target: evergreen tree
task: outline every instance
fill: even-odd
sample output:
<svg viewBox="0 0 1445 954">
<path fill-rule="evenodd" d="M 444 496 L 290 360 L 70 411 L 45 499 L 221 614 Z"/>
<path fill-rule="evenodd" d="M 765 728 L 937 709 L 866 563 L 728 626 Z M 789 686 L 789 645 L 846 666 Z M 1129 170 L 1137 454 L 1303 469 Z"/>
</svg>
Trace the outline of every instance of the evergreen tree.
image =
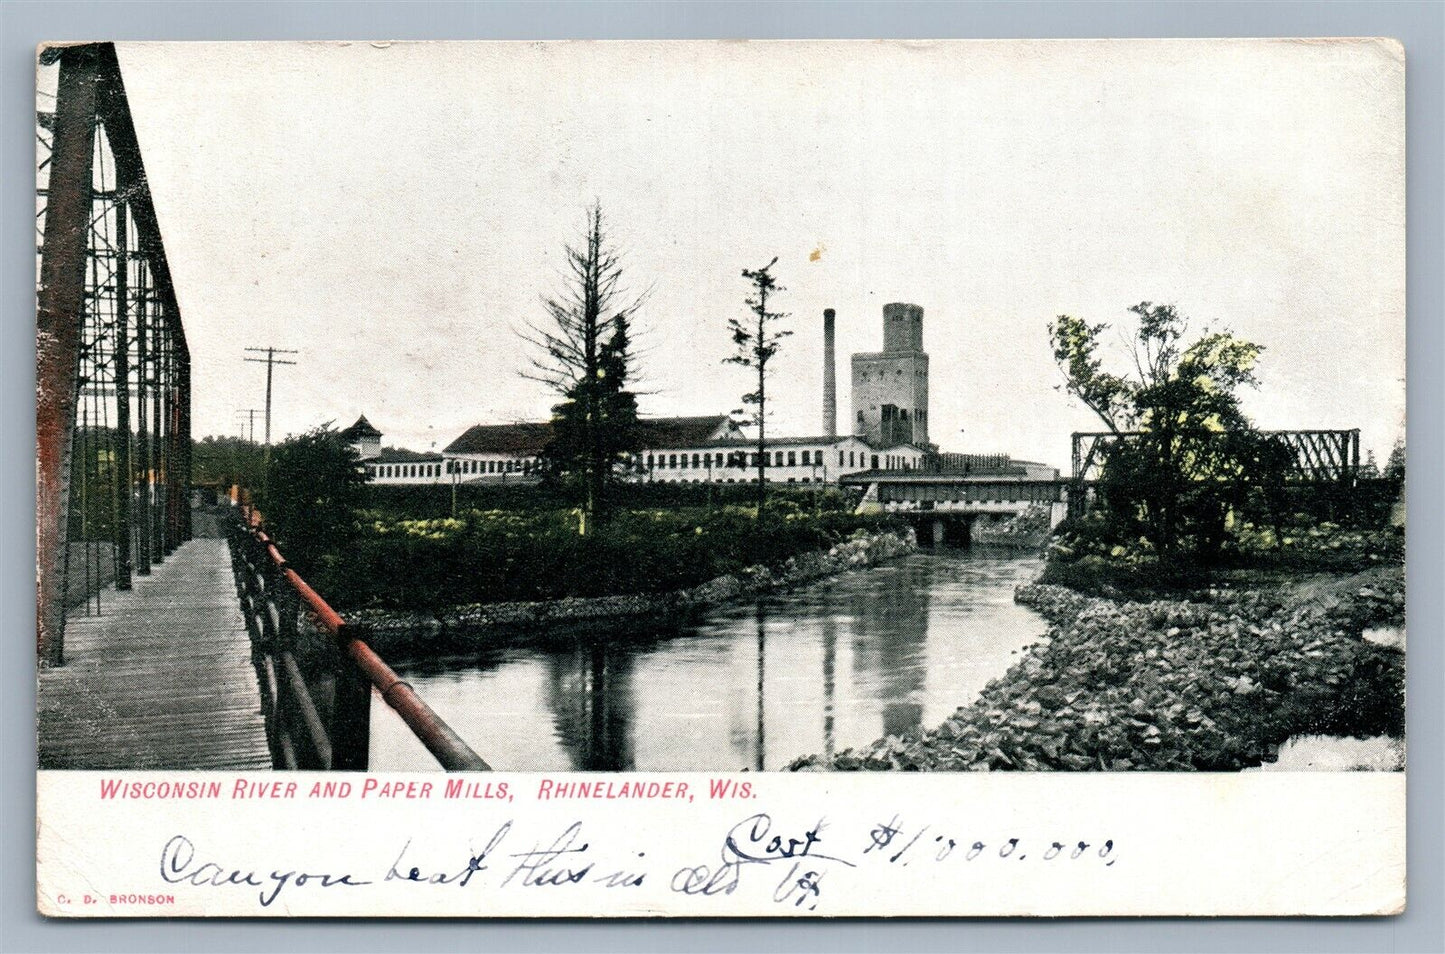
<svg viewBox="0 0 1445 954">
<path fill-rule="evenodd" d="M 583 243 L 566 247 L 567 286 L 563 294 L 543 301 L 550 320 L 542 327 L 532 326 L 529 338 L 539 353 L 528 376 L 554 387 L 562 399 L 553 409 L 553 435 L 543 453 L 546 472 L 574 491 L 583 514 L 582 533 L 607 515 L 610 485 L 617 479 L 617 466 L 627 461 L 639 448 L 636 399 L 631 390 L 631 327 L 646 295 L 629 297 L 621 286 L 622 270 L 619 253 L 607 240 L 600 203 L 589 208 Z"/>
<path fill-rule="evenodd" d="M 1388 479 L 1404 482 L 1406 467 L 1406 455 L 1404 438 L 1400 437 L 1395 443 L 1387 460 L 1384 470 L 1384 476 Z"/>
</svg>

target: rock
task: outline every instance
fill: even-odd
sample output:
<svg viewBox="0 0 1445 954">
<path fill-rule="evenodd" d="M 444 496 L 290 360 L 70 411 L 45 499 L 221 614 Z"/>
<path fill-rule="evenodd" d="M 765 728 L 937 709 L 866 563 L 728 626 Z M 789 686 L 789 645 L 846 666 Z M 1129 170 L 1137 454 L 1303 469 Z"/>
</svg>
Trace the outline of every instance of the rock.
<svg viewBox="0 0 1445 954">
<path fill-rule="evenodd" d="M 958 709 L 944 724 L 899 748 L 879 742 L 816 763 L 835 769 L 945 769 L 1180 770 L 1231 771 L 1263 761 L 1292 731 L 1325 724 L 1370 734 L 1403 732 L 1403 658 L 1384 629 L 1361 632 L 1374 621 L 1389 627 L 1403 625 L 1403 571 L 1399 565 L 1369 571 L 1369 583 L 1338 577 L 1298 593 L 1286 590 L 1237 588 L 1217 591 L 1209 601 L 1159 600 L 1141 603 L 1091 597 L 1057 586 L 1034 583 L 1017 588 L 1014 599 L 1037 610 L 1051 624 L 1047 634 L 1028 647 L 1005 674 L 989 683 L 974 704 Z"/>
</svg>

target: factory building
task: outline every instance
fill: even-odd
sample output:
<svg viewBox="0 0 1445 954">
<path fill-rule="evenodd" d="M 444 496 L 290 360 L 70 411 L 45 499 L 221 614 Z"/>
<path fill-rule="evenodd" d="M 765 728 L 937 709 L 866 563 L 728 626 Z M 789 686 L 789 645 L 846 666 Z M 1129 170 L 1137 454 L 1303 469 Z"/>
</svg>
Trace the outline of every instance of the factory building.
<svg viewBox="0 0 1445 954">
<path fill-rule="evenodd" d="M 891 303 L 883 307 L 883 351 L 873 353 L 855 353 L 852 357 L 852 432 L 875 446 L 913 445 L 922 448 L 928 448 L 929 357 L 923 350 L 923 309 L 915 304 Z"/>
<path fill-rule="evenodd" d="M 439 454 L 387 448 L 361 461 L 372 481 L 382 485 L 531 482 L 539 479 L 542 453 L 551 434 L 547 422 L 473 426 Z M 628 479 L 646 482 L 685 483 L 744 483 L 756 481 L 758 447 L 726 416 L 641 419 L 645 447 L 624 468 Z M 841 476 L 873 470 L 914 470 L 923 466 L 924 452 L 915 446 L 877 447 L 854 435 L 775 438 L 767 441 L 769 483 L 835 484 Z"/>
<path fill-rule="evenodd" d="M 441 454 L 416 452 L 404 449 L 388 448 L 376 455 L 363 461 L 367 474 L 374 483 L 385 485 L 404 485 L 437 484 L 446 482 L 446 463 Z"/>
<path fill-rule="evenodd" d="M 511 482 L 534 479 L 540 472 L 542 453 L 551 438 L 551 427 L 549 423 L 524 422 L 511 424 L 476 425 L 468 429 L 445 448 L 442 453 L 448 464 L 448 473 L 456 475 L 460 482 Z"/>
<path fill-rule="evenodd" d="M 765 478 L 769 483 L 836 484 L 841 476 L 872 470 L 912 470 L 922 466 L 923 451 L 915 447 L 875 448 L 858 436 L 841 436 L 786 437 L 768 440 L 764 451 L 768 456 Z M 755 483 L 758 457 L 757 443 L 741 435 L 732 439 L 661 447 L 639 454 L 639 475 L 643 480 L 676 483 Z"/>
<path fill-rule="evenodd" d="M 825 309 L 821 436 L 769 438 L 763 453 L 768 454 L 766 478 L 771 483 L 836 484 L 841 477 L 871 471 L 908 471 L 922 469 L 939 459 L 928 439 L 928 356 L 923 350 L 923 308 L 913 304 L 891 303 L 883 308 L 883 351 L 852 355 L 852 421 L 847 433 L 838 434 L 835 350 L 835 310 Z M 542 453 L 551 437 L 551 423 L 479 424 L 468 429 L 438 454 L 381 448 L 381 433 L 363 417 L 341 434 L 355 445 L 372 480 L 381 484 L 420 484 L 536 481 L 540 474 Z M 621 468 L 631 480 L 679 483 L 746 483 L 756 481 L 758 446 L 726 415 L 640 419 L 641 450 Z"/>
</svg>

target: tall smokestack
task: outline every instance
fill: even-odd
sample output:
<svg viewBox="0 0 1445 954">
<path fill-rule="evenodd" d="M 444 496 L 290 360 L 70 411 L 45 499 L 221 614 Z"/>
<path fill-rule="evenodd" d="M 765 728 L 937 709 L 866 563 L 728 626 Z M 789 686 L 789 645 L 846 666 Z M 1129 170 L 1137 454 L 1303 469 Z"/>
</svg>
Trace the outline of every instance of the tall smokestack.
<svg viewBox="0 0 1445 954">
<path fill-rule="evenodd" d="M 827 307 L 823 313 L 824 359 L 823 370 L 823 434 L 828 437 L 837 437 L 837 410 L 835 356 L 835 310 Z"/>
</svg>

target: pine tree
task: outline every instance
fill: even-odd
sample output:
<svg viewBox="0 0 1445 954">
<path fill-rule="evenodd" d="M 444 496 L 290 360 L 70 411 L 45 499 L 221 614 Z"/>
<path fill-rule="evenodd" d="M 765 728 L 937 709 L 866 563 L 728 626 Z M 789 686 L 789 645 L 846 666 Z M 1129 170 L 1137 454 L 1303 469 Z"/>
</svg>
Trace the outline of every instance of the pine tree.
<svg viewBox="0 0 1445 954">
<path fill-rule="evenodd" d="M 550 385 L 563 398 L 553 409 L 553 435 L 542 455 L 548 472 L 575 490 L 583 514 L 582 533 L 607 515 L 610 485 L 617 479 L 616 466 L 638 450 L 636 398 L 631 391 L 631 325 L 646 296 L 629 297 L 621 286 L 622 268 L 618 251 L 607 241 L 600 204 L 595 203 L 588 211 L 583 244 L 566 248 L 567 286 L 563 295 L 543 300 L 550 321 L 543 327 L 532 326 L 529 339 L 539 351 L 527 376 Z"/>
</svg>

